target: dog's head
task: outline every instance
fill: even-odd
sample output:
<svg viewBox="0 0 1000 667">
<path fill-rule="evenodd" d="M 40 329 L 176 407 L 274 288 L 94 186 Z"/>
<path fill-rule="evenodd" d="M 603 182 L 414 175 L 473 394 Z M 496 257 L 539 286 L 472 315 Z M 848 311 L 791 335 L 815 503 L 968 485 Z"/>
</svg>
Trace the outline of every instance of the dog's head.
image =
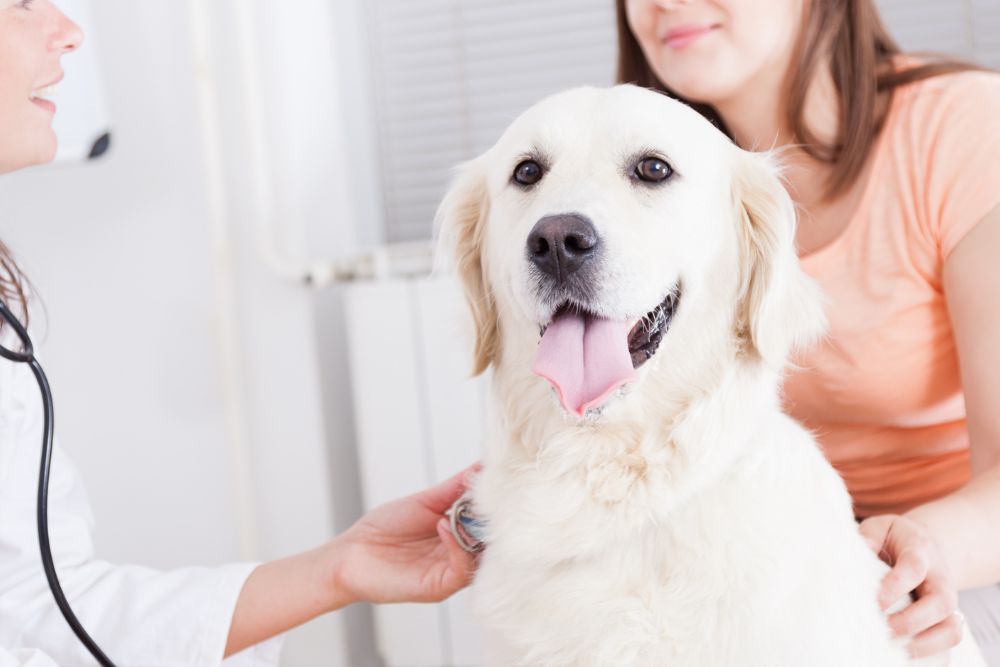
<svg viewBox="0 0 1000 667">
<path fill-rule="evenodd" d="M 603 404 L 623 385 L 641 385 L 648 372 L 669 373 L 673 366 L 726 355 L 776 370 L 782 367 L 792 345 L 817 333 L 823 324 L 814 288 L 800 271 L 794 249 L 795 212 L 769 157 L 742 151 L 693 110 L 662 95 L 629 85 L 606 89 L 576 89 L 547 98 L 520 116 L 489 151 L 462 167 L 439 211 L 439 226 L 452 243 L 476 327 L 475 372 L 495 364 L 503 373 L 543 375 L 557 388 L 565 408 L 580 415 Z"/>
</svg>

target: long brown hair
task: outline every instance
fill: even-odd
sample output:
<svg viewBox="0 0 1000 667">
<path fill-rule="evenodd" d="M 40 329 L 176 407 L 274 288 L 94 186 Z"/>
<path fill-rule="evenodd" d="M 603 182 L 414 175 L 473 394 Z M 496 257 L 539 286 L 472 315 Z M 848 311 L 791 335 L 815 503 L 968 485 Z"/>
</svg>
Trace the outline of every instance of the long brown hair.
<svg viewBox="0 0 1000 667">
<path fill-rule="evenodd" d="M 19 314 L 21 322 L 27 327 L 28 323 L 28 314 L 26 288 L 28 281 L 13 258 L 12 254 L 6 245 L 0 240 L 0 297 L 12 313 Z M 6 323 L 0 318 L 0 331 Z"/>
<path fill-rule="evenodd" d="M 812 0 L 795 48 L 796 58 L 785 80 L 786 120 L 796 143 L 812 157 L 834 166 L 826 184 L 825 198 L 830 200 L 845 192 L 859 176 L 885 120 L 894 90 L 913 82 L 942 74 L 982 68 L 972 64 L 944 57 L 921 57 L 921 63 L 901 70 L 893 61 L 903 53 L 886 28 L 872 0 Z M 624 0 L 616 0 L 618 36 L 618 81 L 655 89 L 687 103 L 732 137 L 722 119 L 710 105 L 688 102 L 664 85 L 653 72 L 628 25 Z M 804 110 L 807 91 L 817 69 L 828 63 L 830 67 L 839 100 L 839 132 L 835 143 L 823 143 L 804 122 Z"/>
</svg>

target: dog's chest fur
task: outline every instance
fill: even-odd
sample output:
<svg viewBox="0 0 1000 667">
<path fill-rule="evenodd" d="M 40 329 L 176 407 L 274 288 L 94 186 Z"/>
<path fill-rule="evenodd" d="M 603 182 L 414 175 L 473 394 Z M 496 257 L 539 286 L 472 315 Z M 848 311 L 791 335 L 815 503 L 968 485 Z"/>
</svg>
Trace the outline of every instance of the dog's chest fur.
<svg viewBox="0 0 1000 667">
<path fill-rule="evenodd" d="M 857 537 L 844 487 L 805 432 L 777 412 L 754 415 L 753 406 L 700 405 L 684 419 L 642 430 L 633 426 L 568 428 L 514 434 L 487 463 L 476 490 L 476 501 L 490 524 L 490 543 L 477 576 L 475 596 L 478 613 L 494 634 L 493 664 L 555 667 L 559 665 L 726 665 L 905 665 L 903 653 L 891 643 L 874 599 L 883 568 Z M 850 634 L 855 640 L 834 646 L 823 639 L 832 631 Z M 544 439 L 526 444 L 524 437 Z"/>
</svg>

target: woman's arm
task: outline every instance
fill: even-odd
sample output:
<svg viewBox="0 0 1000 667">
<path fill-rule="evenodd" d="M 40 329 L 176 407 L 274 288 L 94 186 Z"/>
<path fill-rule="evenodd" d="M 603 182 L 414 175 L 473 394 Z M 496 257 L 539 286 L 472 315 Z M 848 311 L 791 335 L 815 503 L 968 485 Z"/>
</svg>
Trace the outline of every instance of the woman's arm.
<svg viewBox="0 0 1000 667">
<path fill-rule="evenodd" d="M 1000 393 L 1000 281 L 997 275 L 997 257 L 1000 253 L 1000 207 L 996 208 L 969 232 L 946 259 L 944 269 L 944 288 L 958 352 L 967 413 L 973 476 L 969 483 L 950 495 L 914 508 L 903 516 L 887 515 L 873 517 L 861 523 L 861 530 L 884 559 L 894 567 L 881 584 L 880 600 L 884 608 L 914 590 L 918 601 L 890 617 L 890 624 L 897 634 L 914 637 L 909 649 L 916 656 L 930 655 L 956 645 L 962 635 L 962 627 L 954 613 L 957 608 L 957 589 L 971 588 L 1000 581 L 1000 541 L 996 537 L 996 528 L 1000 523 L 1000 410 L 996 409 Z"/>
<path fill-rule="evenodd" d="M 997 537 L 997 528 L 1000 524 L 1000 268 L 1000 207 L 997 207 L 960 242 L 946 260 L 944 268 L 944 288 L 958 350 L 970 441 L 973 478 L 968 484 L 951 495 L 916 508 L 907 514 L 925 526 L 942 551 L 957 588 L 970 588 L 1000 581 L 1000 541 Z"/>
<path fill-rule="evenodd" d="M 328 545 L 305 553 L 259 565 L 249 576 L 243 586 L 234 610 L 225 651 L 226 657 L 285 632 L 325 613 L 354 602 L 345 595 L 339 598 L 324 575 L 330 558 L 337 559 L 335 541 Z"/>
<path fill-rule="evenodd" d="M 227 657 L 326 613 L 357 601 L 382 602 L 430 602 L 443 600 L 469 583 L 475 560 L 457 545 L 442 515 L 465 491 L 467 470 L 436 487 L 384 505 L 365 515 L 347 531 L 322 547 L 305 553 L 261 565 L 250 574 L 238 598 L 225 653 Z"/>
</svg>

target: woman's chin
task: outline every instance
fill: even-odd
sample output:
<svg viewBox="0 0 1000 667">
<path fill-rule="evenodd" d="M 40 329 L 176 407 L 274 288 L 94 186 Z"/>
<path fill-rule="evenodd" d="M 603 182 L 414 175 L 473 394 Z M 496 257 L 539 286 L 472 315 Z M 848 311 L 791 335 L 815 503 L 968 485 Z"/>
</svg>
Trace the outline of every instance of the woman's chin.
<svg viewBox="0 0 1000 667">
<path fill-rule="evenodd" d="M 667 84 L 673 91 L 685 100 L 694 103 L 705 104 L 713 106 L 727 98 L 729 91 L 726 87 L 697 78 L 689 81 L 679 81 L 673 85 Z"/>
<path fill-rule="evenodd" d="M 50 163 L 54 160 L 57 154 L 58 146 L 58 140 L 54 131 L 50 127 L 49 130 L 45 135 L 39 137 L 37 141 L 33 143 L 33 149 L 31 157 L 27 160 L 23 166 L 36 166 Z"/>
<path fill-rule="evenodd" d="M 56 156 L 58 147 L 58 141 L 55 133 L 50 126 L 31 133 L 25 133 L 17 137 L 17 141 L 12 143 L 0 142 L 0 174 L 11 172 L 24 168 L 46 164 L 52 162 Z"/>
<path fill-rule="evenodd" d="M 742 83 L 735 74 L 732 67 L 684 66 L 688 64 L 673 62 L 660 68 L 661 72 L 671 74 L 667 77 L 659 76 L 666 86 L 684 99 L 690 102 L 712 105 L 731 99 Z"/>
</svg>

